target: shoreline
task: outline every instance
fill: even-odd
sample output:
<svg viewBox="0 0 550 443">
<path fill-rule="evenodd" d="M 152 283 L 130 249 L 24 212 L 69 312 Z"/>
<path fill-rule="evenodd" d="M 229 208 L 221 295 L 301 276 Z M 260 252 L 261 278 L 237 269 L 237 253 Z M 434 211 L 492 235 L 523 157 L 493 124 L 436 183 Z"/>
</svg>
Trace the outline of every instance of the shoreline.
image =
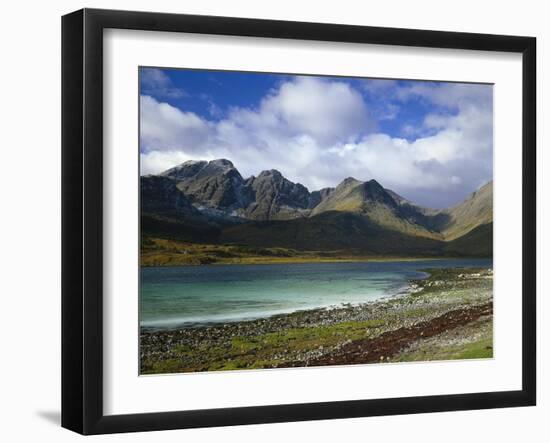
<svg viewBox="0 0 550 443">
<path fill-rule="evenodd" d="M 253 320 L 166 330 L 140 330 L 141 373 L 145 374 L 287 367 L 339 364 L 372 363 L 377 347 L 390 350 L 392 355 L 383 355 L 383 362 L 460 358 L 488 358 L 492 356 L 492 306 L 489 313 L 488 305 L 492 302 L 492 268 L 445 268 L 421 270 L 430 274 L 426 279 L 410 281 L 410 291 L 370 302 L 325 309 L 302 310 Z M 451 335 L 453 331 L 461 331 L 458 338 Z M 423 348 L 423 343 L 430 346 L 429 353 Z M 486 345 L 477 350 L 481 339 Z"/>
<path fill-rule="evenodd" d="M 273 258 L 260 261 L 248 261 L 245 259 L 241 261 L 204 263 L 177 264 L 179 263 L 157 265 L 153 264 L 140 264 L 141 268 L 171 267 L 190 266 L 223 266 L 246 265 L 273 265 L 296 264 L 336 263 L 361 263 L 370 262 L 374 263 L 395 262 L 437 261 L 441 260 L 458 259 L 492 259 L 492 257 L 450 257 L 368 257 L 322 258 L 300 258 L 292 259 L 280 258 L 282 259 Z"/>
<path fill-rule="evenodd" d="M 329 258 L 304 258 L 290 259 L 282 258 L 280 259 L 274 258 L 256 261 L 244 259 L 241 261 L 221 261 L 209 263 L 189 263 L 143 264 L 140 256 L 140 268 L 184 267 L 185 266 L 199 267 L 204 266 L 224 266 L 247 265 L 274 265 L 297 264 L 339 263 L 370 263 L 403 262 L 433 261 L 450 260 L 492 260 L 494 257 L 468 256 L 440 256 L 438 257 L 363 257 Z"/>
</svg>

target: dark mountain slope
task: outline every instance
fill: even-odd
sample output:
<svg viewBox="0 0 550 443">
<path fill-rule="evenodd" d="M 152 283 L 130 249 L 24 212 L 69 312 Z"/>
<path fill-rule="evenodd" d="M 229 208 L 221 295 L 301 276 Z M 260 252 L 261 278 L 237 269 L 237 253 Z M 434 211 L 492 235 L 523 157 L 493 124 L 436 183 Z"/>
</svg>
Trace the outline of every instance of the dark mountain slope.
<svg viewBox="0 0 550 443">
<path fill-rule="evenodd" d="M 345 251 L 360 254 L 425 255 L 436 255 L 441 252 L 444 243 L 440 241 L 421 237 L 415 237 L 381 227 L 363 216 L 348 212 L 328 211 L 312 217 L 285 221 L 253 222 L 227 228 L 222 231 L 220 239 L 221 243 L 230 243 L 261 247 L 281 247 L 313 251 Z"/>
<path fill-rule="evenodd" d="M 198 220 L 190 219 L 185 219 L 181 220 L 174 218 L 148 214 L 142 214 L 140 218 L 140 227 L 142 237 L 156 237 L 195 243 L 218 243 L 221 233 L 220 227 L 213 224 L 205 223 Z"/>
<path fill-rule="evenodd" d="M 169 214 L 176 216 L 179 215 L 199 215 L 198 211 L 194 208 L 189 200 L 176 186 L 175 182 L 168 178 L 160 176 L 143 176 L 140 180 L 140 193 L 141 209 L 142 213 Z"/>
<path fill-rule="evenodd" d="M 478 226 L 461 237 L 445 243 L 443 252 L 452 255 L 488 257 L 492 256 L 493 252 L 493 223 L 490 223 Z"/>
</svg>

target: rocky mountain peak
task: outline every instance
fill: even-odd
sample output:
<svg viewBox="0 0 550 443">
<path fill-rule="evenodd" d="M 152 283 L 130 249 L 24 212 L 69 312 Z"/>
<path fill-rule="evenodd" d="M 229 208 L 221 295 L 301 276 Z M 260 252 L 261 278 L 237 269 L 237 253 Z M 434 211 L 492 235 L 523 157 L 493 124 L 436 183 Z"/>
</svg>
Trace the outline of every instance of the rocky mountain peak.
<svg viewBox="0 0 550 443">
<path fill-rule="evenodd" d="M 284 177 L 279 171 L 274 169 L 262 171 L 257 177 L 252 177 L 247 180 L 246 184 L 251 193 L 254 197 L 254 202 L 247 208 L 246 213 L 248 217 L 259 220 L 282 219 L 290 219 L 307 215 L 304 211 L 307 209 L 310 201 L 310 193 L 304 186 L 299 183 L 294 183 Z"/>
<path fill-rule="evenodd" d="M 392 197 L 376 180 L 372 179 L 362 184 L 362 187 L 364 191 L 364 196 L 366 200 L 376 201 L 382 203 L 392 206 L 396 204 L 395 200 Z"/>
<path fill-rule="evenodd" d="M 208 162 L 197 174 L 197 176 L 202 178 L 205 177 L 227 177 L 233 180 L 235 184 L 240 185 L 244 183 L 244 180 L 237 169 L 234 167 L 233 163 L 228 160 L 222 159 L 218 159 Z"/>
<path fill-rule="evenodd" d="M 338 186 L 338 187 L 343 186 L 347 187 L 351 185 L 361 184 L 360 183 L 362 182 L 352 177 L 346 177 Z"/>
<path fill-rule="evenodd" d="M 270 169 L 272 170 L 265 170 L 260 173 L 258 177 L 258 178 L 263 177 L 273 177 L 279 179 L 284 177 L 282 175 L 279 171 L 275 169 Z"/>
<path fill-rule="evenodd" d="M 166 171 L 160 175 L 173 179 L 176 183 L 177 188 L 182 192 L 196 205 L 211 208 L 223 208 L 232 209 L 241 207 L 246 204 L 248 197 L 244 191 L 244 180 L 231 161 L 224 159 L 217 159 L 210 161 L 188 161 Z"/>
<path fill-rule="evenodd" d="M 160 175 L 166 177 L 172 178 L 177 180 L 195 176 L 195 175 L 209 163 L 205 161 L 198 161 L 190 160 L 171 168 L 161 173 Z"/>
<path fill-rule="evenodd" d="M 209 162 L 208 161 L 208 166 L 213 168 L 217 168 L 225 170 L 230 169 L 234 169 L 234 166 L 232 162 L 226 159 L 216 159 Z"/>
<path fill-rule="evenodd" d="M 169 177 L 177 180 L 181 180 L 199 175 L 214 175 L 223 174 L 232 171 L 237 171 L 231 161 L 224 159 L 216 159 L 208 162 L 208 161 L 199 160 L 201 161 L 190 160 L 167 170 L 160 174 L 162 176 Z"/>
<path fill-rule="evenodd" d="M 383 189 L 381 190 L 385 189 L 374 179 L 372 179 L 365 182 L 368 186 L 374 189 L 374 188 Z"/>
<path fill-rule="evenodd" d="M 493 190 L 493 181 L 491 180 L 482 186 L 474 192 L 471 194 L 470 198 L 473 198 L 480 195 L 491 194 L 492 194 Z"/>
</svg>

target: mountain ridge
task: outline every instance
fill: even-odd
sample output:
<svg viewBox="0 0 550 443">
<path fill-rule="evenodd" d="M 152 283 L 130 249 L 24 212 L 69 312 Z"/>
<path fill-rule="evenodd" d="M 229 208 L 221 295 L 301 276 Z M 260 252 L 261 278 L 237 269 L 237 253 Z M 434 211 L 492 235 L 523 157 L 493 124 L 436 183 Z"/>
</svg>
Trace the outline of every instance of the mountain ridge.
<svg viewBox="0 0 550 443">
<path fill-rule="evenodd" d="M 472 251 L 477 255 L 492 255 L 492 181 L 475 191 L 462 202 L 449 208 L 438 210 L 422 207 L 385 188 L 375 178 L 363 182 L 350 176 L 333 188 L 325 188 L 310 192 L 304 185 L 290 181 L 274 168 L 244 179 L 230 160 L 218 159 L 210 161 L 188 161 L 155 175 L 141 176 L 142 220 L 145 216 L 145 226 L 165 226 L 154 230 L 157 235 L 166 229 L 173 234 L 188 229 L 199 230 L 207 226 L 217 230 L 215 241 L 274 247 L 278 246 L 306 248 L 318 250 L 329 248 L 350 248 L 358 245 L 363 249 L 382 254 L 384 249 L 400 248 L 404 251 L 437 251 L 459 255 L 464 251 Z M 398 245 L 383 244 L 390 239 Z M 324 237 L 316 241 L 315 234 Z"/>
</svg>

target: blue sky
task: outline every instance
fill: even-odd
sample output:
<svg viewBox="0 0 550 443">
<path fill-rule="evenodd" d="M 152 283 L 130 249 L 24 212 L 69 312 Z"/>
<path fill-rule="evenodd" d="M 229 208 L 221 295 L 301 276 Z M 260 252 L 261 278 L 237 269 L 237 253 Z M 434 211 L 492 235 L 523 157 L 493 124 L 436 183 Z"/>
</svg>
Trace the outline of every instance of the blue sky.
<svg viewBox="0 0 550 443">
<path fill-rule="evenodd" d="M 156 173 L 187 160 L 226 158 L 232 161 L 244 177 L 258 174 L 265 169 L 278 169 L 290 180 L 304 184 L 311 190 L 336 185 L 349 175 L 361 180 L 375 179 L 414 202 L 433 207 L 444 207 L 454 204 L 492 178 L 492 86 L 475 84 L 253 73 L 176 69 L 140 68 L 141 123 L 140 146 L 142 174 Z"/>
</svg>

